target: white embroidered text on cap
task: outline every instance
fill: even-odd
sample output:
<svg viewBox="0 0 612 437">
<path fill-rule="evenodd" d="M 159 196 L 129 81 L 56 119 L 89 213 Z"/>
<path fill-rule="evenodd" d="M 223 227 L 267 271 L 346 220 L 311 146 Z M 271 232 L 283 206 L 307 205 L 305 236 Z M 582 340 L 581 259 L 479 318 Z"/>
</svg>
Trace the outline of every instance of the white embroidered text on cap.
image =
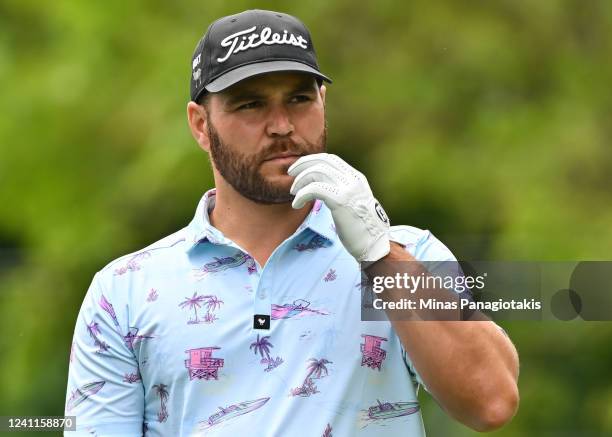
<svg viewBox="0 0 612 437">
<path fill-rule="evenodd" d="M 226 37 L 221 42 L 221 47 L 229 47 L 228 51 L 224 57 L 216 59 L 220 63 L 224 63 L 232 54 L 258 47 L 263 44 L 270 45 L 278 44 L 281 45 L 291 45 L 307 49 L 307 40 L 300 35 L 296 36 L 288 33 L 285 29 L 282 35 L 279 33 L 273 33 L 270 27 L 266 27 L 261 30 L 260 34 L 255 33 L 256 25 L 251 28 L 237 32 Z M 242 39 L 239 44 L 239 39 Z"/>
</svg>

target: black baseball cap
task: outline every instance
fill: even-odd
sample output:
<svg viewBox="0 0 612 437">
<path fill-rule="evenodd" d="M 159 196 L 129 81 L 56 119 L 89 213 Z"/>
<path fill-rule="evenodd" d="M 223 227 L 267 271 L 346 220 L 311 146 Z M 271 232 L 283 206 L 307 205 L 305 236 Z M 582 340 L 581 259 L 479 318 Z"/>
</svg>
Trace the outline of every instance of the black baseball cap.
<svg viewBox="0 0 612 437">
<path fill-rule="evenodd" d="M 320 72 L 310 33 L 304 24 L 298 19 L 288 14 L 264 10 L 248 10 L 235 15 L 223 17 L 212 23 L 197 45 L 192 58 L 192 72 L 190 84 L 191 101 L 197 101 L 200 96 L 207 92 L 219 92 L 244 79 L 269 72 L 292 71 L 310 73 L 318 78 L 331 83 L 330 79 Z"/>
</svg>

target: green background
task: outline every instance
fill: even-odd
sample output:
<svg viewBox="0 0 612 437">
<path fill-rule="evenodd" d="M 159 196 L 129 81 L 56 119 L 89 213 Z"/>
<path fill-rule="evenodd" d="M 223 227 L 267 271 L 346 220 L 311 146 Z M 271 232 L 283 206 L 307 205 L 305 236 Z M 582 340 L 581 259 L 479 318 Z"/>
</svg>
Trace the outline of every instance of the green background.
<svg viewBox="0 0 612 437">
<path fill-rule="evenodd" d="M 186 121 L 191 52 L 210 22 L 223 15 L 255 7 L 284 11 L 299 16 L 311 29 L 322 70 L 334 79 L 327 96 L 328 147 L 367 175 L 373 190 L 395 223 L 430 229 L 460 258 L 498 260 L 610 260 L 612 211 L 612 2 L 583 0 L 536 0 L 368 2 L 310 0 L 305 2 L 187 1 L 60 1 L 0 0 L 0 376 L 0 415 L 63 415 L 69 351 L 76 315 L 93 274 L 117 256 L 136 250 L 188 224 L 201 194 L 213 185 L 207 158 L 191 138 Z M 521 408 L 511 424 L 495 434 L 502 436 L 579 436 L 612 435 L 612 323 L 576 322 L 516 322 L 504 324 L 521 355 Z M 426 428 L 431 436 L 469 436 L 477 434 L 447 418 L 425 392 L 421 392 Z"/>
</svg>

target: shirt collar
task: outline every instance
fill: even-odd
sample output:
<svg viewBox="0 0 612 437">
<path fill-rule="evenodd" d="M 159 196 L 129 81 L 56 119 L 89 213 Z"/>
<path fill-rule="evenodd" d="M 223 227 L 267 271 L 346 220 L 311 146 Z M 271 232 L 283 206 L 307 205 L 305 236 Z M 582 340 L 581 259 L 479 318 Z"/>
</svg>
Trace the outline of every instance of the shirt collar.
<svg viewBox="0 0 612 437">
<path fill-rule="evenodd" d="M 215 206 L 216 188 L 209 190 L 203 195 L 198 204 L 194 218 L 187 227 L 187 240 L 186 251 L 188 252 L 200 243 L 206 240 L 214 244 L 228 244 L 232 243 L 222 233 L 210 223 L 209 213 Z M 336 234 L 333 219 L 330 211 L 323 201 L 316 199 L 312 209 L 304 221 L 295 232 L 294 236 L 308 229 L 318 234 L 333 244 Z"/>
</svg>

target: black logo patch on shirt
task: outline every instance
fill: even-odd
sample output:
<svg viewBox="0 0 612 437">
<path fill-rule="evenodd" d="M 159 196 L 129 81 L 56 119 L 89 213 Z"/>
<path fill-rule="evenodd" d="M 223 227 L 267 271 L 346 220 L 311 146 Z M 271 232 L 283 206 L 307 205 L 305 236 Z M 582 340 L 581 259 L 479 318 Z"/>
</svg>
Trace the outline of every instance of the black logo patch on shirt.
<svg viewBox="0 0 612 437">
<path fill-rule="evenodd" d="M 253 329 L 259 330 L 263 329 L 265 330 L 269 330 L 270 328 L 270 317 L 271 316 L 267 315 L 256 314 L 255 316 L 254 314 L 253 325 Z"/>
</svg>

